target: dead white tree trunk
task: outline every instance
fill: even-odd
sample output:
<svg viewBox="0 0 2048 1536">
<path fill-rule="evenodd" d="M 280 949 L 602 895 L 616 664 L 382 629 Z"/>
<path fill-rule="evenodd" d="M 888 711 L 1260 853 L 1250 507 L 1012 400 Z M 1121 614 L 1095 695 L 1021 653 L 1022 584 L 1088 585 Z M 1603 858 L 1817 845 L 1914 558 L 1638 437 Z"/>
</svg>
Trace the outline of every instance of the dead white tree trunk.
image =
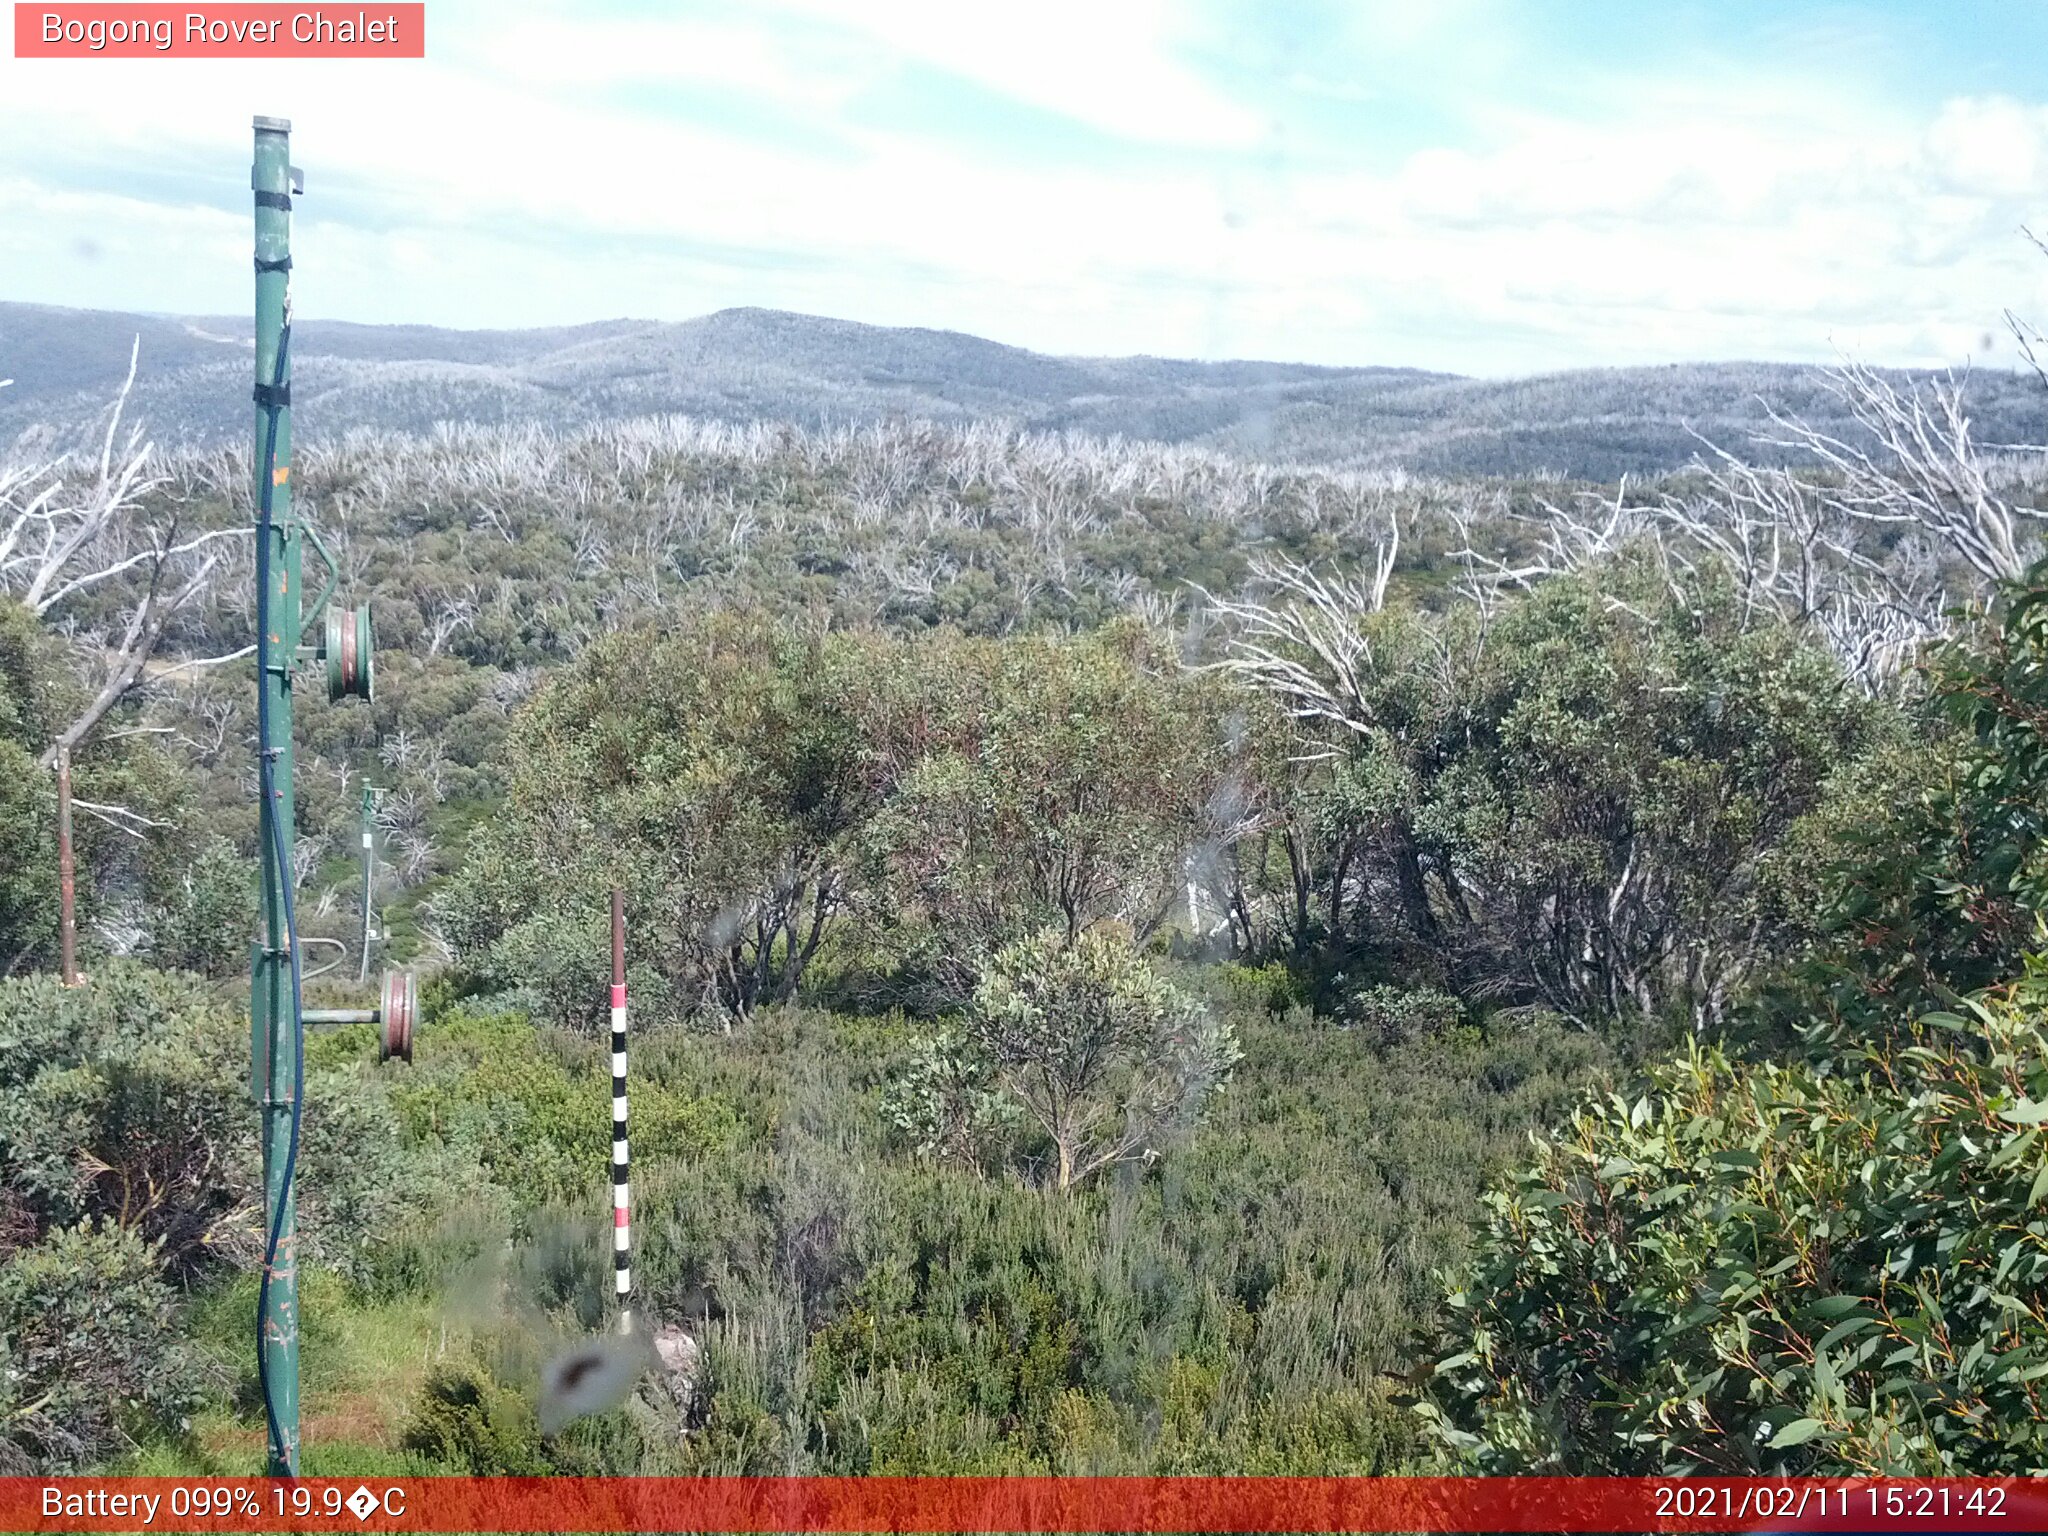
<svg viewBox="0 0 2048 1536">
<path fill-rule="evenodd" d="M 1924 390 L 1900 390 L 1874 368 L 1852 362 L 1830 371 L 1829 386 L 1872 441 L 1870 446 L 1850 443 L 1798 420 L 1771 413 L 1780 434 L 1762 439 L 1770 445 L 1809 454 L 1840 478 L 1829 497 L 1847 516 L 1870 523 L 1913 525 L 1926 531 L 1988 583 L 2008 581 L 2020 576 L 2040 551 L 2039 527 L 2048 513 L 2008 501 L 1993 482 L 1991 466 L 1973 440 L 1963 380 L 1938 378 Z"/>
<path fill-rule="evenodd" d="M 208 591 L 224 541 L 245 537 L 244 529 L 210 530 L 186 537 L 174 507 L 156 522 L 143 516 L 143 500 L 165 483 L 139 426 L 121 438 L 121 419 L 135 379 L 140 337 L 132 347 L 128 372 L 109 415 L 95 470 L 81 485 L 75 466 L 64 459 L 38 465 L 0 465 L 0 592 L 13 596 L 41 618 L 112 581 L 141 584 L 117 634 L 84 634 L 82 649 L 99 654 L 99 686 L 83 709 L 57 735 L 39 757 L 40 766 L 57 774 L 61 938 L 65 983 L 75 983 L 75 865 L 72 846 L 71 765 L 76 749 L 143 678 L 173 618 Z M 133 836 L 147 820 L 121 807 L 77 805 Z"/>
<path fill-rule="evenodd" d="M 1256 557 L 1252 562 L 1253 583 L 1271 595 L 1242 600 L 1220 598 L 1203 590 L 1206 605 L 1232 629 L 1228 654 L 1213 667 L 1236 676 L 1277 698 L 1294 718 L 1361 734 L 1371 729 L 1367 683 L 1374 665 L 1372 641 L 1360 620 L 1382 610 L 1399 549 L 1399 523 L 1390 517 L 1388 536 L 1378 544 L 1372 578 L 1326 577 L 1285 558 Z"/>
</svg>

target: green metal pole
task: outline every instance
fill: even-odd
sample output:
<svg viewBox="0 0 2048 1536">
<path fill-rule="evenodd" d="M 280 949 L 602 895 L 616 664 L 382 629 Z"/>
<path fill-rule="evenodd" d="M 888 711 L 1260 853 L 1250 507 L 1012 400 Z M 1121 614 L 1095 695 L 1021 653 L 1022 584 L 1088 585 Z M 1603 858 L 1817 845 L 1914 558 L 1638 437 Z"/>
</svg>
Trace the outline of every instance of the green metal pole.
<svg viewBox="0 0 2048 1536">
<path fill-rule="evenodd" d="M 363 870 L 361 908 L 361 950 L 358 982 L 366 982 L 371 965 L 373 944 L 378 940 L 374 902 L 375 851 L 375 830 L 374 813 L 377 790 L 366 784 L 363 791 L 361 805 L 361 854 Z"/>
<path fill-rule="evenodd" d="M 288 1168 L 299 1045 L 294 1008 L 291 959 L 297 940 L 286 920 L 285 893 L 294 825 L 291 676 L 300 640 L 298 541 L 290 536 L 290 410 L 278 412 L 275 461 L 269 461 L 270 413 L 259 405 L 255 414 L 255 494 L 259 509 L 267 487 L 270 497 L 268 624 L 258 636 L 258 684 L 266 696 L 267 726 L 260 747 L 273 763 L 272 792 L 261 805 L 264 941 L 255 965 L 252 1018 L 254 1085 L 261 1110 L 267 1229 L 279 1232 L 260 1324 L 269 1401 L 269 1474 L 296 1477 L 299 1467 L 299 1347 L 294 1194 Z M 289 202 L 293 179 L 289 164 L 289 122 L 259 116 L 254 120 L 255 378 L 260 387 L 276 383 L 279 349 L 288 308 Z"/>
</svg>

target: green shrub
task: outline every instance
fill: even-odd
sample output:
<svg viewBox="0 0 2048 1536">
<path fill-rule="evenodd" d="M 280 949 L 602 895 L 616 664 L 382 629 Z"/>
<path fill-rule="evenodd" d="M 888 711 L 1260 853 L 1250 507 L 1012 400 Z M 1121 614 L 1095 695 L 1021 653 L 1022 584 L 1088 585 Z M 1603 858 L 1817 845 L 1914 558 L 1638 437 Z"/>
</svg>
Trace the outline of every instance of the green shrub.
<svg viewBox="0 0 2048 1536">
<path fill-rule="evenodd" d="M 667 632 L 607 636 L 552 678 L 516 723 L 510 749 L 510 793 L 502 812 L 476 835 L 470 860 L 444 902 L 447 931 L 465 960 L 498 985 L 526 993 L 548 1021 L 595 1029 L 604 1018 L 607 945 L 602 932 L 609 888 L 624 886 L 637 954 L 657 956 L 660 986 L 642 988 L 641 1005 L 736 1016 L 792 995 L 825 933 L 843 908 L 850 833 L 868 810 L 870 777 L 859 770 L 860 741 L 840 696 L 851 684 L 849 642 L 837 635 L 825 640 L 754 615 L 699 610 Z"/>
<path fill-rule="evenodd" d="M 44 975 L 0 981 L 0 1183 L 38 1229 L 106 1219 L 155 1244 L 167 1268 L 185 1277 L 210 1264 L 255 1265 L 263 1246 L 259 1114 L 249 1095 L 249 1026 L 246 1016 L 191 977 L 112 961 L 75 989 Z M 366 1050 L 350 1055 L 315 1035 L 309 1039 L 298 1184 L 300 1256 L 366 1282 L 396 1255 L 398 1244 L 432 1227 L 442 1211 L 472 1203 L 477 1181 L 456 1157 L 404 1146 L 391 1088 L 407 1069 L 376 1066 Z"/>
<path fill-rule="evenodd" d="M 1023 1120 L 1016 1103 L 1002 1093 L 994 1063 L 959 1032 L 928 1035 L 914 1042 L 880 1100 L 882 1116 L 908 1146 L 921 1156 L 950 1158 L 977 1169 L 1000 1159 Z"/>
<path fill-rule="evenodd" d="M 0 981 L 0 1178 L 30 1209 L 40 1229 L 104 1217 L 161 1244 L 164 1261 L 181 1269 L 202 1262 L 222 1220 L 245 1207 L 257 1188 L 256 1115 L 248 1096 L 248 1026 L 192 978 L 150 971 L 130 962 L 109 962 L 80 987 L 66 989 L 50 974 Z"/>
<path fill-rule="evenodd" d="M 1406 988 L 1382 983 L 1355 991 L 1340 1000 L 1335 1017 L 1346 1027 L 1355 1028 L 1384 1045 L 1440 1034 L 1463 1022 L 1465 1007 L 1456 997 L 1431 987 Z"/>
<path fill-rule="evenodd" d="M 1194 1125 L 1210 1094 L 1224 1085 L 1241 1054 L 1230 1025 L 1172 987 L 1127 940 L 1106 929 L 1091 929 L 1071 938 L 1051 928 L 999 951 L 974 995 L 966 1020 L 967 1036 L 992 1069 L 990 1078 L 1053 1143 L 1053 1186 L 1063 1192 L 1118 1163 L 1161 1156 L 1163 1140 Z"/>
<path fill-rule="evenodd" d="M 257 930 L 255 865 L 239 856 L 226 838 L 215 836 L 183 872 L 165 902 L 153 913 L 148 943 L 150 960 L 160 967 L 219 977 L 246 971 L 249 961 L 249 947 Z"/>
<path fill-rule="evenodd" d="M 390 1092 L 406 1144 L 414 1149 L 442 1149 L 476 1165 L 523 1208 L 589 1197 L 607 1184 L 612 1132 L 609 1051 L 592 1042 L 533 1026 L 522 1015 L 457 1012 L 443 1016 L 422 1040 L 411 1072 L 395 1080 Z M 630 1087 L 632 1146 L 637 1161 L 701 1155 L 731 1143 L 739 1128 L 731 1107 L 719 1098 L 668 1082 L 644 1058 L 635 1066 Z"/>
<path fill-rule="evenodd" d="M 1993 1473 L 2038 1471 L 2048 1450 L 2048 1265 L 2039 1206 L 2048 1193 L 2048 1047 L 2041 966 L 2026 955 L 2048 909 L 2048 849 L 2041 809 L 2048 778 L 2048 564 L 2005 591 L 1984 623 L 1934 656 L 1923 742 L 1863 763 L 1825 819 L 1835 844 L 1808 847 L 1804 887 L 1827 922 L 1814 951 L 1739 1017 L 1729 1046 L 1700 1046 L 1652 1073 L 1647 1093 L 1587 1106 L 1492 1195 L 1476 1261 L 1461 1277 L 1426 1413 L 1443 1442 L 1480 1469 L 1570 1472 Z"/>
<path fill-rule="evenodd" d="M 365 1058 L 350 1070 L 309 1074 L 298 1170 L 298 1225 L 302 1255 L 361 1286 L 402 1286 L 431 1272 L 449 1269 L 477 1251 L 500 1206 L 469 1149 L 409 1143 L 395 1098 L 409 1071 L 400 1065 L 378 1069 Z"/>
<path fill-rule="evenodd" d="M 634 985 L 638 1008 L 733 1022 L 795 996 L 828 946 L 847 934 L 869 965 L 878 960 L 895 998 L 936 1010 L 962 1003 L 997 948 L 1049 923 L 1074 934 L 1105 919 L 1128 918 L 1147 933 L 1164 923 L 1184 885 L 1188 848 L 1216 835 L 1211 810 L 1226 764 L 1212 684 L 1127 624 L 1082 639 L 1024 635 L 998 644 L 943 629 L 909 638 L 791 623 L 754 611 L 689 612 L 668 629 L 606 636 L 550 680 L 512 729 L 507 804 L 477 835 L 440 905 L 446 936 L 475 975 L 547 1021 L 595 1031 L 603 1022 L 608 890 L 623 887 L 635 953 L 660 981 Z M 844 965 L 826 978 L 841 987 L 874 980 Z"/>
<path fill-rule="evenodd" d="M 1208 968 L 1204 974 L 1212 988 L 1218 992 L 1225 1007 L 1231 1011 L 1256 1010 L 1272 1014 L 1284 1014 L 1289 1009 L 1307 1001 L 1306 990 L 1292 971 L 1281 961 L 1270 961 L 1260 965 L 1220 963 Z"/>
<path fill-rule="evenodd" d="M 1261 706 L 1246 710 L 1248 787 L 1260 814 L 1230 853 L 1221 906 L 1240 946 L 1297 960 L 1369 958 L 1447 984 L 1469 1003 L 1542 1004 L 1594 1024 L 1640 1019 L 1714 1025 L 1773 962 L 1796 952 L 1815 928 L 1802 826 L 1837 801 L 1861 760 L 1899 734 L 1897 711 L 1858 696 L 1833 656 L 1791 624 L 1761 620 L 1723 578 L 1706 572 L 1680 583 L 1641 550 L 1539 585 L 1489 617 L 1463 602 L 1437 614 L 1394 602 L 1377 612 L 1322 612 L 1299 581 L 1252 624 L 1262 639 L 1287 636 L 1252 673 L 1267 683 Z"/>
<path fill-rule="evenodd" d="M 1234 1016 L 1246 1059 L 1188 1139 L 1156 1165 L 1125 1164 L 1062 1199 L 943 1160 L 888 1157 L 873 1025 L 771 1012 L 734 1037 L 673 1036 L 663 1050 L 741 1106 L 744 1140 L 714 1156 L 635 1167 L 635 1280 L 653 1316 L 690 1322 L 704 1344 L 705 1423 L 688 1439 L 614 1445 L 611 1469 L 733 1473 L 1165 1472 L 1393 1472 L 1413 1463 L 1420 1436 L 1380 1375 L 1405 1366 L 1415 1319 L 1437 1306 L 1433 1270 L 1463 1255 L 1480 1182 L 1539 1123 L 1562 1114 L 1605 1057 L 1596 1038 L 1542 1020 L 1498 1042 L 1460 1033 L 1388 1049 L 1321 1020 Z M 576 1284 L 595 1288 L 603 1233 L 586 1221 Z"/>
<path fill-rule="evenodd" d="M 1506 1185 L 1490 1193 L 1480 1250 L 1458 1293 L 1426 1412 L 1444 1441 L 1485 1472 L 1777 1475 L 1997 1475 L 2038 1471 L 2047 1452 L 2048 1254 L 2039 1207 L 2048 1190 L 2047 985 L 2033 979 L 2011 993 L 1939 1015 L 1825 1066 L 1740 1065 L 1710 1046 L 1653 1073 L 1647 1093 L 1588 1105 Z"/>
<path fill-rule="evenodd" d="M 162 1257 L 156 1244 L 110 1223 L 61 1228 L 0 1264 L 0 1463 L 17 1462 L 5 1470 L 46 1474 L 85 1471 L 122 1443 L 125 1430 L 153 1422 L 174 1422 L 197 1402 L 197 1359 L 173 1331 L 174 1292 L 162 1277 Z"/>
<path fill-rule="evenodd" d="M 543 1450 L 532 1409 L 475 1365 L 437 1367 L 423 1388 L 400 1439 L 404 1450 L 429 1459 L 443 1467 L 474 1476 L 542 1476 L 557 1470 Z"/>
<path fill-rule="evenodd" d="M 1837 829 L 1823 902 L 1829 928 L 1815 958 L 1772 996 L 1764 1017 L 1780 1042 L 1801 1037 L 1852 1045 L 1920 1010 L 1948 1007 L 1953 997 L 2018 975 L 2025 952 L 2038 946 L 2048 902 L 2048 665 L 2048 560 L 2005 589 L 1988 616 L 1935 652 L 1924 669 L 1930 692 L 1921 711 L 1922 741 L 1891 756 L 1867 782 Z"/>
</svg>

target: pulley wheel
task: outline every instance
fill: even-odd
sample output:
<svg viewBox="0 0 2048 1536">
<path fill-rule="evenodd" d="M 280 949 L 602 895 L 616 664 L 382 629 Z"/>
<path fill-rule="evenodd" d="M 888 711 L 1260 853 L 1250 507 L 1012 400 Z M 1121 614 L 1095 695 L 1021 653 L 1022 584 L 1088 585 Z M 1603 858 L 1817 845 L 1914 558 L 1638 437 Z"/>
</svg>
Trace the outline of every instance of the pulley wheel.
<svg viewBox="0 0 2048 1536">
<path fill-rule="evenodd" d="M 369 607 L 366 603 L 351 609 L 329 607 L 326 616 L 323 650 L 326 663 L 328 692 L 331 702 L 352 696 L 370 700 L 373 695 L 373 646 Z"/>
<path fill-rule="evenodd" d="M 413 1029 L 417 1015 L 418 997 L 417 978 L 412 972 L 388 971 L 384 973 L 380 1013 L 382 1028 L 379 1051 L 379 1061 L 397 1057 L 410 1063 L 412 1059 Z"/>
</svg>

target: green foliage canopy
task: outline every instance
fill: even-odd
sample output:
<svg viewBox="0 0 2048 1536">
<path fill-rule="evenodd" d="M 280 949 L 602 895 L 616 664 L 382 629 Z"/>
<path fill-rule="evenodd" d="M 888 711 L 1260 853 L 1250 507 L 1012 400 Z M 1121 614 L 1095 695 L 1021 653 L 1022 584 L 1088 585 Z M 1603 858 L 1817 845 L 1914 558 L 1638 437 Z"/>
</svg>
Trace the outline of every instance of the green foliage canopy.
<svg viewBox="0 0 2048 1536">
<path fill-rule="evenodd" d="M 1402 608 L 1355 617 L 1358 660 L 1343 679 L 1323 683 L 1342 727 L 1247 716 L 1268 742 L 1251 754 L 1263 819 L 1231 861 L 1220 897 L 1243 949 L 1380 953 L 1439 976 L 1468 1001 L 1539 1002 L 1586 1020 L 1679 1018 L 1699 1025 L 1722 1017 L 1742 988 L 1813 932 L 1813 914 L 1801 905 L 1806 821 L 1824 812 L 1853 767 L 1887 738 L 1886 712 L 1855 694 L 1832 657 L 1782 623 L 1756 617 L 1711 579 L 1674 594 L 1646 564 L 1624 560 L 1600 571 L 1549 581 L 1488 618 L 1469 605 L 1440 614 Z M 1303 649 L 1284 658 L 1311 674 L 1327 664 Z"/>
<path fill-rule="evenodd" d="M 1989 628 L 1946 648 L 1933 669 L 1932 711 L 1963 726 L 1916 760 L 1926 776 L 1889 811 L 1873 805 L 1837 876 L 1834 929 L 1761 1007 L 1769 1027 L 1738 1030 L 1764 1060 L 1705 1046 L 1653 1074 L 1642 1097 L 1590 1105 L 1489 1199 L 1484 1237 L 1456 1295 L 1427 1412 L 1447 1444 L 1483 1468 L 1605 1472 L 1983 1474 L 2037 1472 L 2048 1449 L 2048 1145 L 2048 982 L 2023 947 L 2043 919 L 2040 787 L 2048 781 L 2048 740 L 2038 731 L 2048 567 L 2037 567 L 1996 608 Z M 1801 1044 L 1791 1065 L 1768 1059 L 1790 1039 Z"/>
<path fill-rule="evenodd" d="M 1580 1111 L 1506 1186 L 1489 1194 L 1478 1261 L 1453 1298 L 1452 1352 L 1437 1365 L 1430 1413 L 1446 1440 L 1488 1473 L 1996 1475 L 2036 1471 L 2048 1449 L 2048 1101 L 2047 987 L 2032 981 L 2009 996 L 1936 1016 L 1826 1073 L 1810 1065 L 1746 1067 L 1710 1046 L 1655 1072 L 1640 1098 L 1614 1097 Z"/>
<path fill-rule="evenodd" d="M 1151 933 L 1177 901 L 1189 851 L 1205 833 L 1227 758 L 1209 687 L 1126 631 L 1086 640 L 986 642 L 943 631 L 912 639 L 803 629 L 748 615 L 712 614 L 661 635 L 633 631 L 599 643 L 543 690 L 515 727 L 508 804 L 478 835 L 441 912 L 452 943 L 487 983 L 518 989 L 542 1016 L 594 1026 L 603 1013 L 606 892 L 615 881 L 626 890 L 632 954 L 648 967 L 640 1008 L 736 1018 L 792 996 L 835 932 L 853 920 L 863 961 L 903 996 L 937 1008 L 963 1002 L 996 949 L 1050 922 L 1069 940 L 1107 920 Z"/>
</svg>

